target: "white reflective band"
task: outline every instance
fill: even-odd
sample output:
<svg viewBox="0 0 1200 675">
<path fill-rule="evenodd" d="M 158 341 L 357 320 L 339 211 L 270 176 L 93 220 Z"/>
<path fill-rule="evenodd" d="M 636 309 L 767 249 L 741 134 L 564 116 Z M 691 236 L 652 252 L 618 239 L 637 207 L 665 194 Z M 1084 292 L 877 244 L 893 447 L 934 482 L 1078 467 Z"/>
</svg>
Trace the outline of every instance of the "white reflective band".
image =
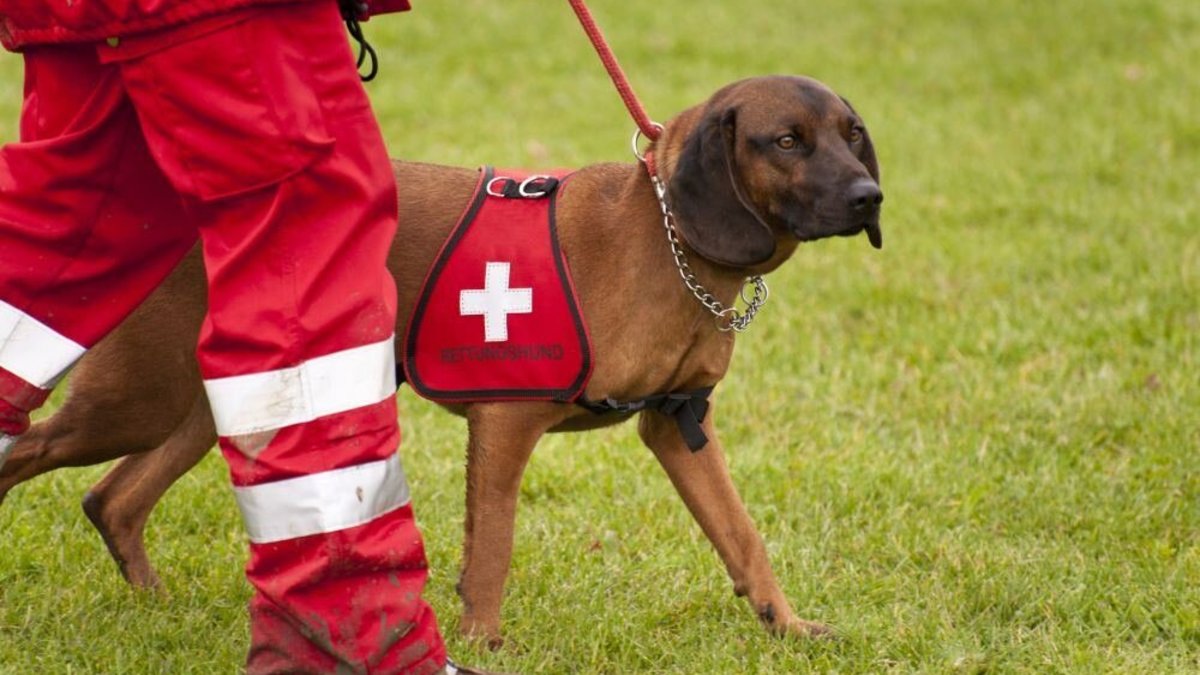
<svg viewBox="0 0 1200 675">
<path fill-rule="evenodd" d="M 60 334 L 31 316 L 0 300 L 0 367 L 33 385 L 42 389 L 52 388 L 69 368 L 85 353 L 86 349 L 72 340 Z"/>
<path fill-rule="evenodd" d="M 0 468 L 2 468 L 8 456 L 12 446 L 15 442 L 17 438 L 0 433 Z"/>
<path fill-rule="evenodd" d="M 317 418 L 378 403 L 395 394 L 394 336 L 382 342 L 354 348 L 312 359 L 297 366 L 280 370 L 204 381 L 218 433 L 226 437 L 261 432 L 311 421 Z"/>
<path fill-rule="evenodd" d="M 259 544 L 270 543 L 341 530 L 367 523 L 408 503 L 410 498 L 409 488 L 397 453 L 389 458 L 360 465 L 311 475 L 248 487 L 235 487 L 234 491 L 251 542 Z"/>
</svg>

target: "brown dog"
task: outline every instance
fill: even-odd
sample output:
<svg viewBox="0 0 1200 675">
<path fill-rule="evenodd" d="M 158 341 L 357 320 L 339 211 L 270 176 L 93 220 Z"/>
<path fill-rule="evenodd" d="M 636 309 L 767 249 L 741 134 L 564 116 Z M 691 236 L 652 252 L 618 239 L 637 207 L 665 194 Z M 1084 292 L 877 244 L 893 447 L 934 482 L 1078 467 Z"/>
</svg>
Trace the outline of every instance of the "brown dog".
<svg viewBox="0 0 1200 675">
<path fill-rule="evenodd" d="M 801 241 L 864 232 L 879 247 L 879 174 L 873 147 L 860 118 L 846 102 L 817 81 L 794 77 L 767 77 L 736 82 L 673 119 L 652 149 L 693 273 L 721 304 L 731 307 L 748 275 L 770 272 L 788 259 Z M 82 360 L 72 375 L 70 395 L 56 413 L 20 438 L 0 476 L 0 499 L 16 484 L 59 466 L 90 464 L 128 455 L 85 498 L 84 507 L 131 584 L 154 587 L 158 581 L 143 548 L 142 533 L 148 514 L 166 489 L 206 453 L 216 436 L 192 353 L 205 307 L 203 269 L 194 253 L 137 312 Z M 580 169 L 559 201 L 558 230 L 593 341 L 594 374 L 584 394 L 589 401 L 628 400 L 716 385 L 729 365 L 735 339 L 682 283 L 665 234 L 662 211 L 646 171 L 639 165 L 602 164 Z M 467 418 L 469 427 L 465 537 L 459 592 L 465 606 L 461 624 L 464 633 L 498 641 L 501 594 L 510 562 L 516 502 L 522 473 L 538 439 L 547 431 L 587 430 L 625 420 L 635 413 L 598 415 L 568 402 L 467 403 L 451 409 Z M 708 442 L 699 452 L 690 451 L 675 420 L 651 409 L 640 412 L 639 431 L 723 560 L 738 595 L 745 595 L 770 631 L 810 636 L 826 632 L 823 626 L 797 618 L 778 586 L 760 537 L 730 479 L 710 408 L 701 425 Z M 399 288 L 397 335 L 403 335 L 426 272 L 477 182 L 475 170 L 396 162 L 402 226 L 388 262 Z"/>
</svg>

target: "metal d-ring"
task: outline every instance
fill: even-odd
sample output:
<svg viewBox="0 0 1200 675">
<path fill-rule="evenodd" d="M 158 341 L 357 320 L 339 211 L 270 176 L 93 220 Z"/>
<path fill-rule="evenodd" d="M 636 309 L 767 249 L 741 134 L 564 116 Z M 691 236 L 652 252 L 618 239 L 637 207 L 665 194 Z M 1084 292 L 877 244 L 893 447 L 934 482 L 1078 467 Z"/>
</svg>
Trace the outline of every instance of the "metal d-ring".
<svg viewBox="0 0 1200 675">
<path fill-rule="evenodd" d="M 636 128 L 631 141 L 633 155 L 641 162 L 645 163 L 645 157 L 639 148 L 639 142 L 643 135 L 642 128 Z M 664 130 L 663 125 L 652 121 L 652 126 L 661 134 Z"/>
<path fill-rule="evenodd" d="M 557 186 L 558 180 L 552 175 L 533 175 L 526 178 L 519 183 L 514 178 L 505 176 L 497 176 L 488 181 L 485 187 L 486 192 L 489 196 L 503 198 L 513 198 L 517 196 L 528 199 L 534 199 L 543 197 L 551 192 Z M 499 182 L 504 186 L 501 190 L 496 190 L 493 186 Z M 516 189 L 516 196 L 511 192 L 514 185 Z"/>
<path fill-rule="evenodd" d="M 492 186 L 498 181 L 502 181 L 506 182 L 513 179 L 503 176 L 497 176 L 488 181 L 485 187 L 487 194 L 494 197 L 505 197 L 504 193 L 495 191 Z"/>
<path fill-rule="evenodd" d="M 536 198 L 544 196 L 549 193 L 549 189 L 544 189 L 536 191 L 526 189 L 536 181 L 544 181 L 548 182 L 554 178 L 548 175 L 534 175 L 528 177 L 519 184 L 518 189 L 518 194 L 524 198 Z M 543 183 L 544 188 L 547 183 Z"/>
</svg>

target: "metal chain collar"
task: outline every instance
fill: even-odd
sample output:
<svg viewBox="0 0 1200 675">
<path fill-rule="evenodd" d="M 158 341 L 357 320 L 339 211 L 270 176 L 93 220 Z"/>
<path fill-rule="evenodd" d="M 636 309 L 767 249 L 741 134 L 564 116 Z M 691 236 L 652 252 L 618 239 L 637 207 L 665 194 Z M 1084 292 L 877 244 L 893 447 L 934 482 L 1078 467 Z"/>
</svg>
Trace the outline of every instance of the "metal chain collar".
<svg viewBox="0 0 1200 675">
<path fill-rule="evenodd" d="M 651 178 L 663 217 L 663 223 L 677 269 L 684 283 L 698 301 L 713 314 L 716 320 L 717 329 L 722 332 L 734 331 L 739 333 L 745 331 L 768 299 L 769 289 L 761 274 L 746 278 L 739 295 L 746 306 L 744 310 L 739 310 L 735 307 L 726 307 L 700 283 L 691 269 L 680 241 L 675 223 L 675 218 L 666 201 L 666 187 L 656 174 L 652 174 Z M 747 298 L 747 291 L 750 287 L 754 288 L 751 297 Z M 636 152 L 636 135 L 635 137 L 635 154 L 641 159 L 641 155 Z"/>
</svg>

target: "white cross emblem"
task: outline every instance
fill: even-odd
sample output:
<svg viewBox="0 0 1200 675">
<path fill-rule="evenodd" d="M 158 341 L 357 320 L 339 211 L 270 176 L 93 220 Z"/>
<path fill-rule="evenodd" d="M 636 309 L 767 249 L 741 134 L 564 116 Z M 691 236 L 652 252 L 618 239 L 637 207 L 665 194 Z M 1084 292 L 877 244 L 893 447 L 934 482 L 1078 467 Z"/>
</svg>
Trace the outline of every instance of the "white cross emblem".
<svg viewBox="0 0 1200 675">
<path fill-rule="evenodd" d="M 507 262 L 487 262 L 485 273 L 485 289 L 463 289 L 460 294 L 460 316 L 483 315 L 486 342 L 503 342 L 508 340 L 508 331 L 507 320 L 509 314 L 525 314 L 532 313 L 532 288 L 509 288 L 510 270 L 511 265 Z"/>
</svg>

